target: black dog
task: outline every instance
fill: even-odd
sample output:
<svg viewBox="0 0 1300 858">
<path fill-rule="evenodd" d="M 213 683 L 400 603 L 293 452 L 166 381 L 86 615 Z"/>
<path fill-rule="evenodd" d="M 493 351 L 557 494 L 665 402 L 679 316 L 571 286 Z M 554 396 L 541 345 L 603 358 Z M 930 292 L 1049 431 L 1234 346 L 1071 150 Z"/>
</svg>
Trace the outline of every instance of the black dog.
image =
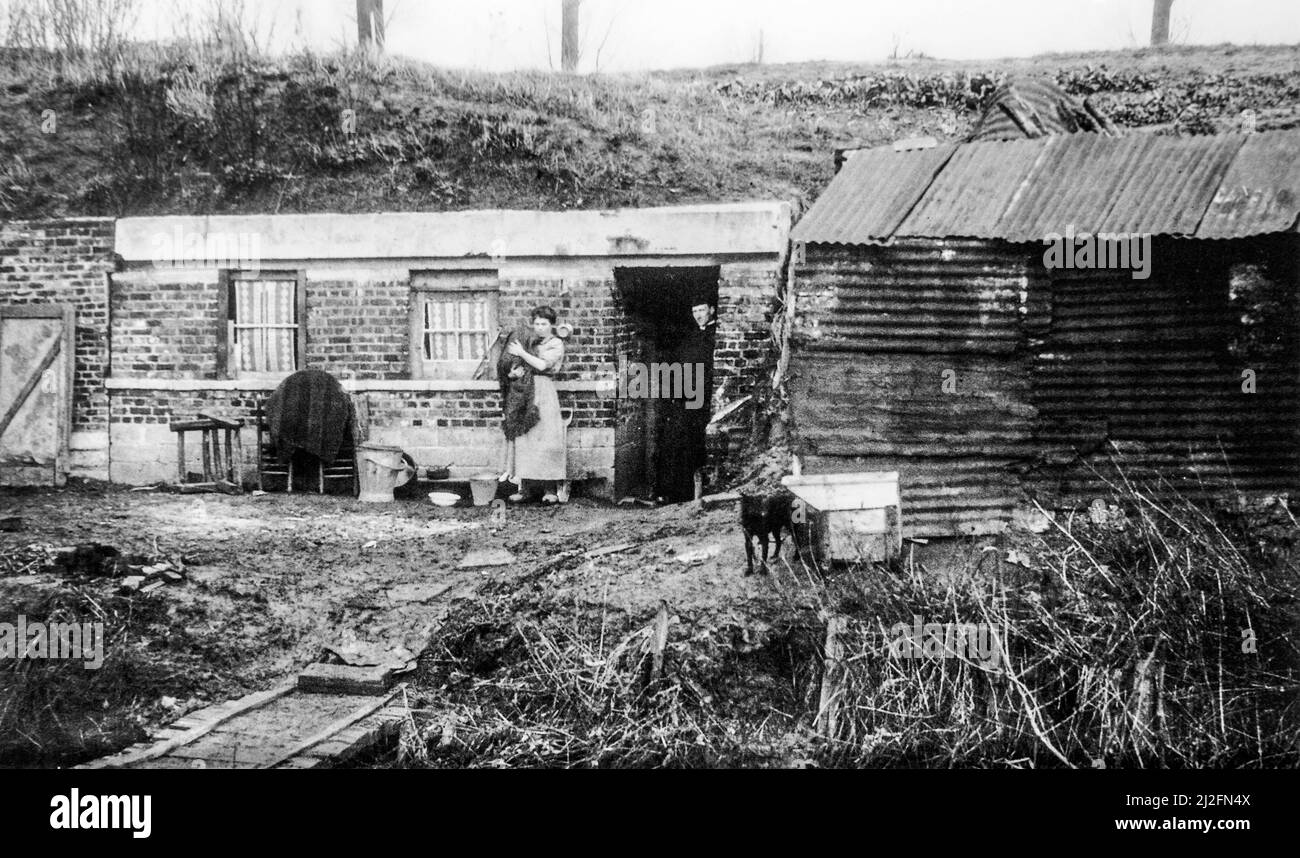
<svg viewBox="0 0 1300 858">
<path fill-rule="evenodd" d="M 787 530 L 798 548 L 792 521 L 793 496 L 787 492 L 759 495 L 741 497 L 740 515 L 742 527 L 744 531 L 747 562 L 746 576 L 753 574 L 753 538 L 757 537 L 762 548 L 761 569 L 766 569 L 768 556 L 769 534 L 775 538 L 774 558 L 780 554 L 782 528 Z"/>
</svg>

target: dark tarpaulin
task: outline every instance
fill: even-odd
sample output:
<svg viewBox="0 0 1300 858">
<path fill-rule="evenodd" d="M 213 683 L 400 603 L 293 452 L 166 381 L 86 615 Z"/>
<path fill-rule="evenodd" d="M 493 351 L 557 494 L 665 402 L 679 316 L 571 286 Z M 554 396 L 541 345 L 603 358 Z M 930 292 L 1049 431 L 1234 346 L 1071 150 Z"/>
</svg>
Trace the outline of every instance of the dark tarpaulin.
<svg viewBox="0 0 1300 858">
<path fill-rule="evenodd" d="M 1095 133 L 1110 137 L 1122 136 L 1124 130 L 1114 125 L 1090 99 L 1082 99 L 1069 95 L 1053 81 L 1036 78 L 1024 78 L 1009 81 L 997 89 L 987 102 L 967 141 L 1011 140 L 1077 133 Z"/>
<path fill-rule="evenodd" d="M 288 462 L 296 450 L 302 450 L 318 458 L 327 465 L 334 461 L 350 430 L 353 414 L 352 402 L 337 379 L 324 371 L 308 369 L 294 373 L 282 382 L 267 401 L 265 414 L 280 462 Z"/>
</svg>

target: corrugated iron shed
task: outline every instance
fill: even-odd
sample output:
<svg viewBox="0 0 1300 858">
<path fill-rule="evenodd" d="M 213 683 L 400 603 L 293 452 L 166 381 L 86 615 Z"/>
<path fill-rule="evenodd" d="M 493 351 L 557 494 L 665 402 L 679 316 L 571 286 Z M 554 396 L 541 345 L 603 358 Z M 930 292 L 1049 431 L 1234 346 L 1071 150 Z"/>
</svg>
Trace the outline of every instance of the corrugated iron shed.
<svg viewBox="0 0 1300 858">
<path fill-rule="evenodd" d="M 1016 141 L 978 143 L 913 152 L 896 152 L 891 148 L 866 150 L 853 156 L 793 232 L 794 241 L 830 244 L 881 244 L 900 238 L 964 237 L 1027 242 L 1074 227 L 1076 232 L 1116 232 L 1200 238 L 1239 238 L 1293 230 L 1300 215 L 1300 131 L 1282 131 L 1253 135 L 1225 135 L 1183 138 L 1136 134 L 1114 139 L 1086 133 Z"/>
<path fill-rule="evenodd" d="M 808 474 L 872 471 L 899 471 L 904 534 L 925 537 L 999 532 L 1037 500 L 1047 508 L 1067 509 L 1111 494 L 1115 484 L 1131 478 L 1160 500 L 1291 494 L 1300 487 L 1300 302 L 1293 287 L 1297 235 L 1285 233 L 1231 243 L 1153 239 L 1152 255 L 1161 261 L 1144 280 L 1121 268 L 1047 270 L 1036 247 L 975 239 L 900 239 L 888 245 L 852 247 L 814 243 L 794 271 L 795 312 L 788 380 L 792 437 Z M 1247 366 L 1268 395 L 1248 395 L 1243 383 Z"/>
<path fill-rule="evenodd" d="M 1025 254 L 979 241 L 903 241 L 862 251 L 844 247 L 817 246 L 796 270 L 796 313 L 789 393 L 801 451 L 809 472 L 899 470 L 906 535 L 943 535 L 997 532 L 1006 526 L 1017 503 L 1019 487 L 1006 465 L 1021 455 L 1031 439 L 1036 413 L 1031 403 L 1030 368 L 1021 358 L 1027 346 L 1022 307 L 1029 285 Z M 949 370 L 962 380 L 957 395 L 946 392 L 939 382 Z"/>
</svg>

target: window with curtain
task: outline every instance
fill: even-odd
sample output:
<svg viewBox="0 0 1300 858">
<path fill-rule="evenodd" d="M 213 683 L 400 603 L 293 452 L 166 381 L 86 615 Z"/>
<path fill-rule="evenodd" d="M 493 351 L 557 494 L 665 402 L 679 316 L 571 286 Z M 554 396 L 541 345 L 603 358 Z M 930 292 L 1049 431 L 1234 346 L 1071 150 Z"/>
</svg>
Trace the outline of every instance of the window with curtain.
<svg viewBox="0 0 1300 858">
<path fill-rule="evenodd" d="M 487 292 L 441 293 L 427 292 L 423 295 L 422 342 L 422 359 L 427 362 L 468 361 L 481 361 L 487 354 L 490 329 L 489 318 L 492 294 Z"/>
<path fill-rule="evenodd" d="M 471 379 L 487 359 L 498 330 L 496 276 L 494 272 L 423 272 L 413 276 L 412 321 L 412 370 L 415 377 Z"/>
<path fill-rule="evenodd" d="M 296 272 L 268 273 L 253 277 L 234 272 L 230 275 L 225 286 L 224 299 L 227 305 L 226 375 L 235 378 L 284 376 L 300 369 L 304 348 L 305 325 L 302 317 L 305 304 L 301 278 Z"/>
</svg>

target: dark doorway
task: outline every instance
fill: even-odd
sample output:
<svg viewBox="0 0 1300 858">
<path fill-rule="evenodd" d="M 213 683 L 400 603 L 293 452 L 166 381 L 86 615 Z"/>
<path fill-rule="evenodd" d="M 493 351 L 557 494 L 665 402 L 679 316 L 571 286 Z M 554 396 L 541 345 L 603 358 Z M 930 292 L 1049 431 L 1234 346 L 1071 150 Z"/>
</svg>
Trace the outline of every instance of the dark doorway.
<svg viewBox="0 0 1300 858">
<path fill-rule="evenodd" d="M 626 325 L 615 346 L 620 383 L 616 434 L 615 489 L 618 498 L 630 496 L 677 502 L 694 498 L 696 471 L 704 467 L 707 457 L 706 430 L 711 414 L 715 317 L 702 329 L 693 315 L 692 306 L 703 302 L 716 312 L 719 274 L 718 267 L 617 268 L 615 276 Z"/>
</svg>

